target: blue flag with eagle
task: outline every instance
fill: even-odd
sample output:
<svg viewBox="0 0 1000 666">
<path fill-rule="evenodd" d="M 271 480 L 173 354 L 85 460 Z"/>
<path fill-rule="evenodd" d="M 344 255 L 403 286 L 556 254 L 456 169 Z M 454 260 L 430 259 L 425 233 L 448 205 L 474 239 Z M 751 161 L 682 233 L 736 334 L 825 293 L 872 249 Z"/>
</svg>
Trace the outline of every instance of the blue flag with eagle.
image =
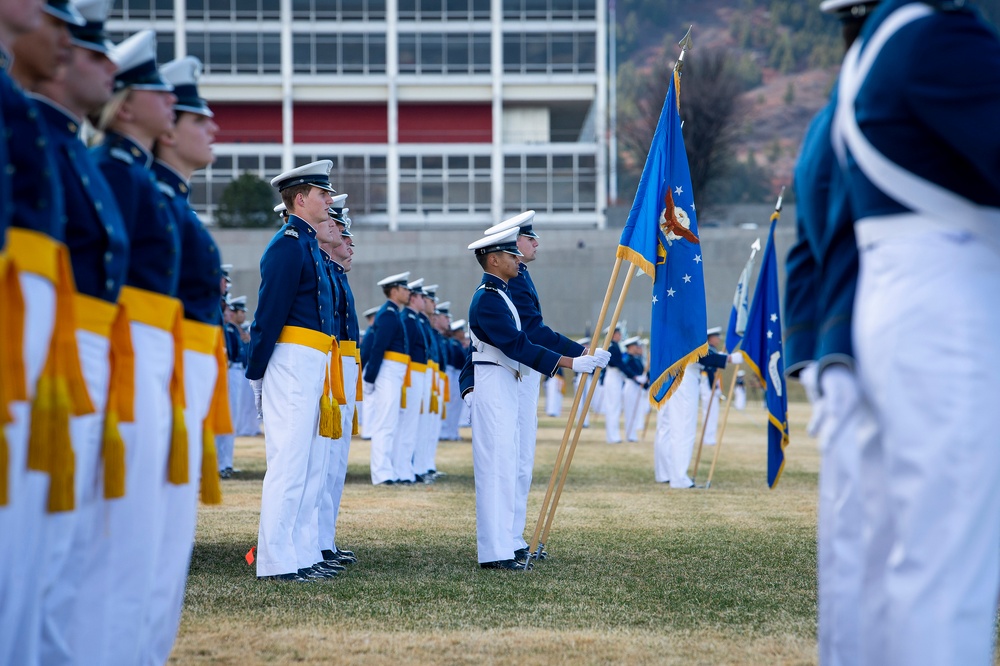
<svg viewBox="0 0 1000 666">
<path fill-rule="evenodd" d="M 706 301 L 702 260 L 690 174 L 681 128 L 678 106 L 679 75 L 675 72 L 671 81 L 628 219 L 621 236 L 617 256 L 634 264 L 653 279 L 650 342 L 650 402 L 658 406 L 671 396 L 683 377 L 686 366 L 707 353 L 707 328 Z"/>
<path fill-rule="evenodd" d="M 780 213 L 776 210 L 772 217 L 768 241 L 764 253 L 760 272 L 747 319 L 747 324 L 742 343 L 742 352 L 747 365 L 756 375 L 765 389 L 765 400 L 768 412 L 768 443 L 767 482 L 772 489 L 777 483 L 784 467 L 784 451 L 788 444 L 787 396 L 784 371 L 777 264 L 774 245 L 774 232 Z"/>
</svg>

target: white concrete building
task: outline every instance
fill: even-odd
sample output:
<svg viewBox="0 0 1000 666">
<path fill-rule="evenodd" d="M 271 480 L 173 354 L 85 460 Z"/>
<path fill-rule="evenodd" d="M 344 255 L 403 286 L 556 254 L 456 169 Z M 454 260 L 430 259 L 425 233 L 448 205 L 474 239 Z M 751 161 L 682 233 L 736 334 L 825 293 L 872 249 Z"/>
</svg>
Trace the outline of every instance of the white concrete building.
<svg viewBox="0 0 1000 666">
<path fill-rule="evenodd" d="M 200 90 L 211 104 L 221 128 L 215 165 L 196 176 L 191 197 L 196 208 L 209 220 L 224 186 L 246 170 L 268 179 L 285 169 L 318 158 L 334 160 L 333 186 L 351 195 L 348 202 L 354 222 L 396 228 L 485 227 L 513 212 L 534 208 L 544 225 L 603 228 L 607 195 L 606 8 L 599 0 L 117 0 L 108 29 L 116 40 L 148 26 L 157 31 L 160 62 L 188 54 L 200 57 L 206 66 Z"/>
</svg>

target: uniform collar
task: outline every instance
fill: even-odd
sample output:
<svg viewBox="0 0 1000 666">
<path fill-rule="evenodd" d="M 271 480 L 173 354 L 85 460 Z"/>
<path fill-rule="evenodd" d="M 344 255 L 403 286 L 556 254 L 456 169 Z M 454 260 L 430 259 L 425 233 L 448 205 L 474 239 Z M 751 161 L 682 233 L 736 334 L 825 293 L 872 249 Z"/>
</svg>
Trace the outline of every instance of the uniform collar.
<svg viewBox="0 0 1000 666">
<path fill-rule="evenodd" d="M 334 266 L 335 271 L 339 274 L 346 274 L 345 268 L 338 262 L 334 259 L 330 258 Z"/>
<path fill-rule="evenodd" d="M 110 147 L 116 147 L 126 151 L 138 162 L 140 162 L 144 167 L 149 168 L 153 162 L 153 155 L 142 146 L 129 137 L 112 131 L 107 132 L 107 142 Z"/>
<path fill-rule="evenodd" d="M 506 282 L 501 278 L 492 274 L 488 273 L 484 273 L 482 281 L 482 284 L 491 284 L 506 291 L 508 290 L 508 286 Z"/>
<path fill-rule="evenodd" d="M 316 230 L 303 219 L 293 214 L 289 214 L 286 224 L 294 226 L 298 230 L 307 234 L 310 238 L 315 239 L 316 237 Z"/>
<path fill-rule="evenodd" d="M 154 164 L 158 179 L 164 182 L 183 198 L 187 200 L 190 190 L 190 186 L 187 180 L 182 177 L 175 169 L 168 164 L 162 161 L 157 159 Z"/>
<path fill-rule="evenodd" d="M 389 308 L 399 312 L 400 310 L 399 306 L 393 301 L 391 300 L 387 300 L 387 304 Z"/>
<path fill-rule="evenodd" d="M 48 126 L 54 131 L 68 135 L 78 136 L 81 125 L 81 120 L 70 111 L 49 98 L 33 93 L 28 94 L 39 106 L 43 114 L 46 118 Z"/>
</svg>

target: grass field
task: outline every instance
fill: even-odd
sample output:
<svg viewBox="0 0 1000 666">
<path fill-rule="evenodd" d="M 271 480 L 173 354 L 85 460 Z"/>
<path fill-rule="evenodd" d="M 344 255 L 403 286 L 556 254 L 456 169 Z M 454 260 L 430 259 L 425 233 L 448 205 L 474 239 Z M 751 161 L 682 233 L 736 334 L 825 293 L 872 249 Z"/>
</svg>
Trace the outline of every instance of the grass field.
<svg viewBox="0 0 1000 666">
<path fill-rule="evenodd" d="M 653 421 L 645 443 L 606 446 L 600 418 L 584 431 L 547 545 L 551 557 L 526 574 L 480 570 L 476 563 L 474 497 L 470 442 L 441 442 L 437 462 L 448 475 L 431 486 L 372 488 L 368 472 L 368 443 L 355 437 L 338 528 L 338 545 L 355 551 L 361 561 L 334 580 L 312 584 L 260 583 L 242 557 L 256 540 L 264 456 L 263 439 L 238 439 L 236 458 L 240 479 L 224 482 L 225 504 L 201 509 L 181 631 L 171 660 L 181 663 L 482 664 L 806 664 L 815 662 L 815 512 L 818 459 L 815 443 L 803 433 L 809 407 L 795 402 L 790 406 L 791 438 L 784 475 L 775 491 L 765 483 L 766 415 L 759 405 L 732 412 L 712 489 L 672 490 L 654 482 L 652 464 Z M 534 526 L 566 421 L 540 418 L 534 483 L 529 506 L 529 532 Z M 706 448 L 698 480 L 704 482 L 713 449 Z"/>
</svg>

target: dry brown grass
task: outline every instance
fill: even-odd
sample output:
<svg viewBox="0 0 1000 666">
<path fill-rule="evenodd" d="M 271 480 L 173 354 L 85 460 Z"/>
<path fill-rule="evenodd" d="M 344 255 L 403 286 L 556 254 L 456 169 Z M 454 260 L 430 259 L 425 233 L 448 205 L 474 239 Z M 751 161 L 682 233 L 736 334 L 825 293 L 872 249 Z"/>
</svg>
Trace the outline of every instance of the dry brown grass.
<svg viewBox="0 0 1000 666">
<path fill-rule="evenodd" d="M 309 585 L 259 583 L 241 557 L 256 538 L 263 459 L 263 439 L 239 439 L 236 452 L 243 479 L 224 483 L 225 505 L 202 508 L 183 622 L 172 660 L 181 663 L 475 664 L 480 663 L 793 664 L 814 663 L 816 446 L 802 432 L 809 408 L 791 404 L 792 437 L 783 479 L 775 491 L 765 484 L 766 416 L 758 405 L 732 414 L 712 489 L 679 491 L 655 484 L 652 471 L 652 430 L 646 443 L 606 446 L 599 418 L 583 434 L 548 545 L 552 557 L 527 575 L 480 571 L 475 564 L 474 502 L 469 442 L 441 442 L 437 464 L 449 475 L 433 486 L 373 489 L 367 477 L 368 444 L 355 439 L 338 531 L 340 546 L 355 550 L 362 562 L 334 581 Z M 565 423 L 542 417 L 528 528 L 533 527 Z M 713 449 L 706 448 L 698 481 L 704 482 Z"/>
</svg>

